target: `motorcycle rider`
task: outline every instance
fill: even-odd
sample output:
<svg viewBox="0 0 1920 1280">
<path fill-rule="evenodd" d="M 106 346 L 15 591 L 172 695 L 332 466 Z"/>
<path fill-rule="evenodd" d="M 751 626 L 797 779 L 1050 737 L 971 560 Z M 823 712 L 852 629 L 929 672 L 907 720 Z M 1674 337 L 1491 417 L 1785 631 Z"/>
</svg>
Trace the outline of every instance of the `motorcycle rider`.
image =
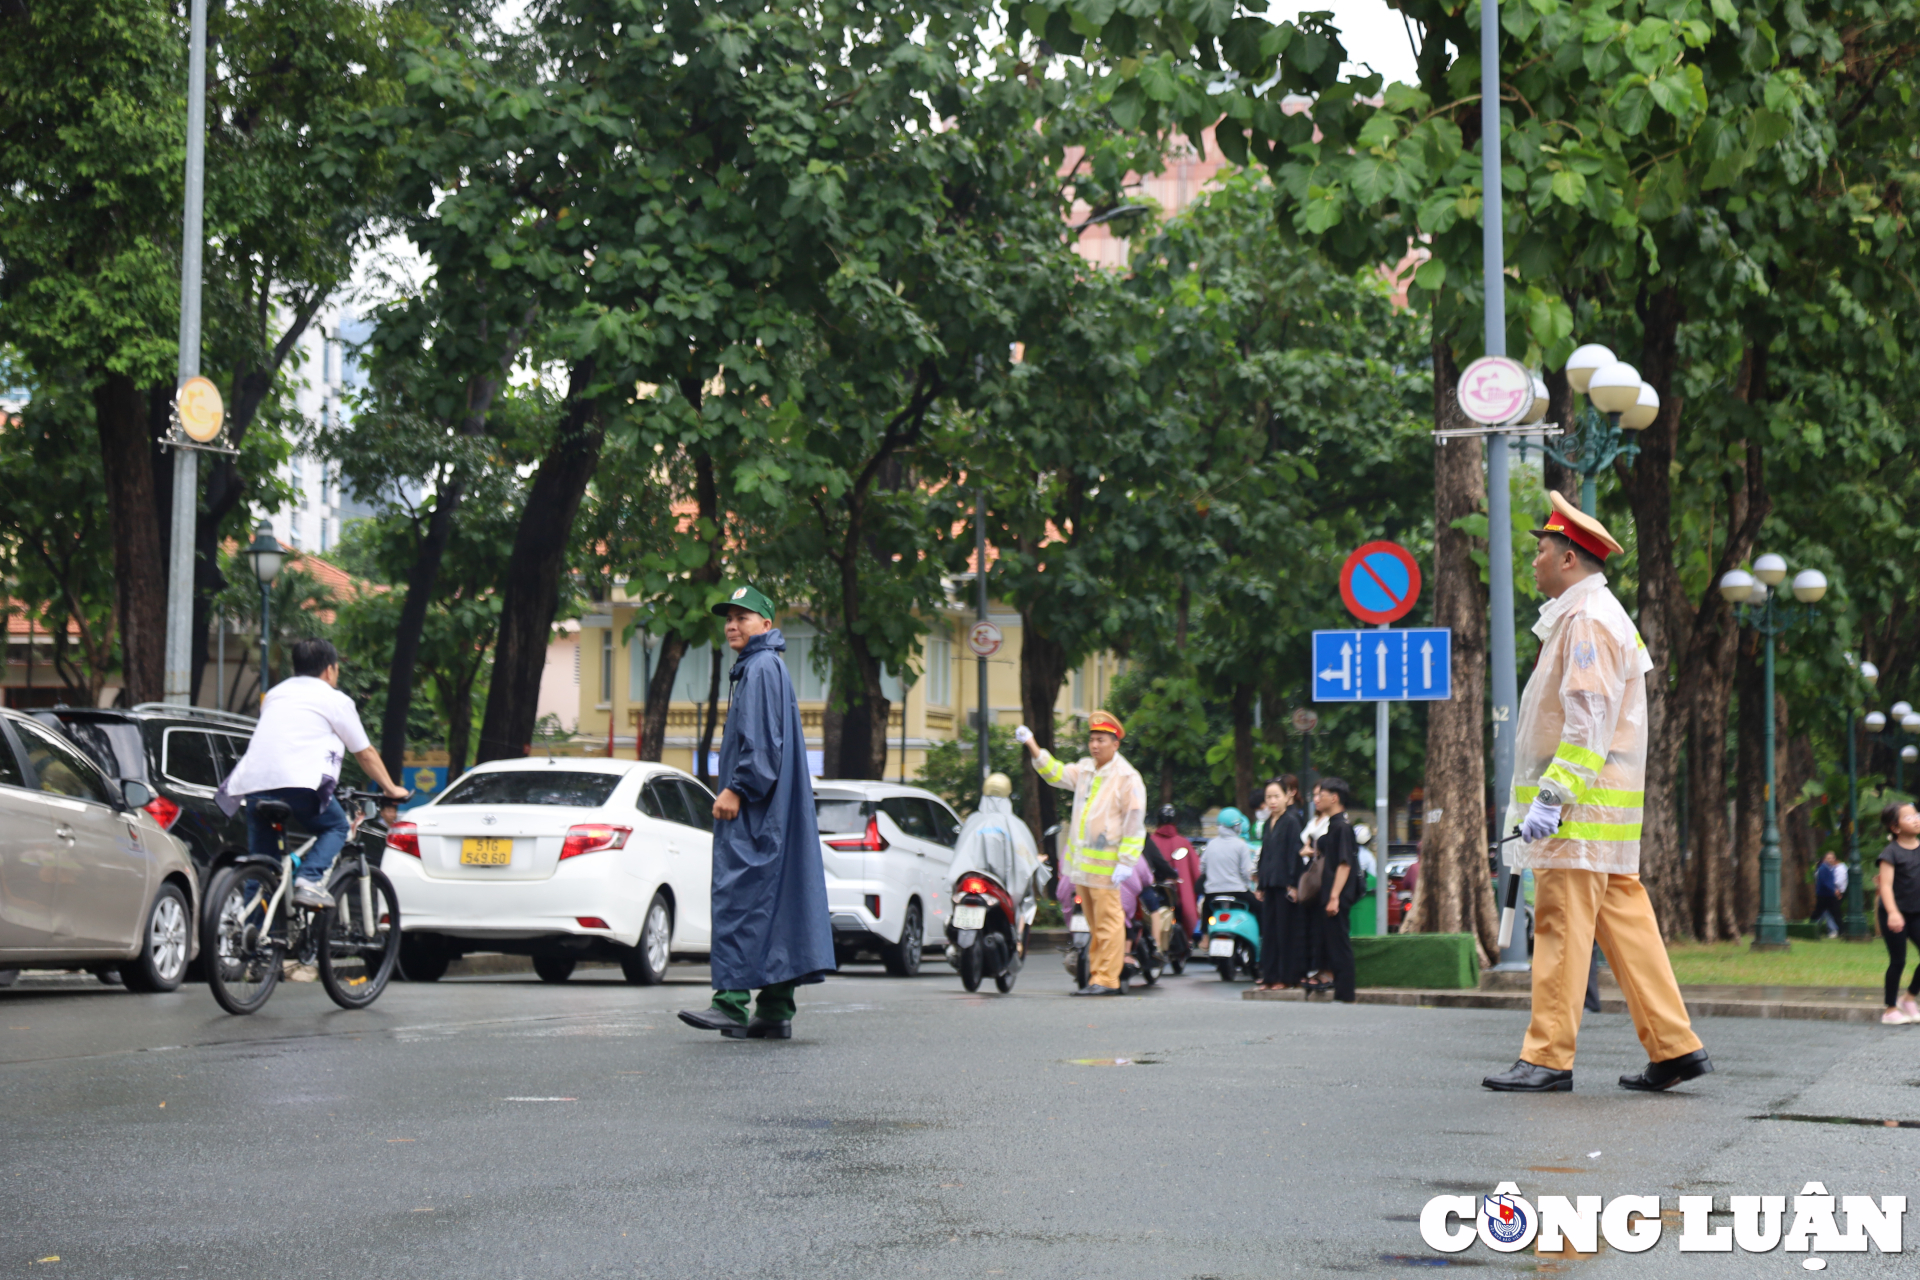
<svg viewBox="0 0 1920 1280">
<path fill-rule="evenodd" d="M 949 888 L 968 872 L 982 872 L 998 881 L 1016 901 L 1021 918 L 1016 923 L 1016 945 L 1023 945 L 1024 927 L 1030 924 L 1037 908 L 1037 894 L 1044 864 L 1029 827 L 1013 814 L 1011 781 L 1004 773 L 994 772 L 985 779 L 980 807 L 964 821 L 955 838 Z"/>
<path fill-rule="evenodd" d="M 1174 805 L 1166 804 L 1159 811 L 1159 825 L 1154 829 L 1144 847 L 1155 848 L 1174 870 L 1174 877 L 1178 882 L 1175 906 L 1180 926 L 1190 938 L 1198 928 L 1198 858 L 1189 839 L 1179 832 L 1176 825 L 1177 813 Z"/>
<path fill-rule="evenodd" d="M 1236 807 L 1228 806 L 1221 811 L 1216 822 L 1219 833 L 1202 852 L 1201 867 L 1206 898 L 1227 897 L 1251 911 L 1255 909 L 1253 895 L 1255 868 L 1253 851 L 1244 838 L 1248 825 L 1246 817 Z"/>
</svg>

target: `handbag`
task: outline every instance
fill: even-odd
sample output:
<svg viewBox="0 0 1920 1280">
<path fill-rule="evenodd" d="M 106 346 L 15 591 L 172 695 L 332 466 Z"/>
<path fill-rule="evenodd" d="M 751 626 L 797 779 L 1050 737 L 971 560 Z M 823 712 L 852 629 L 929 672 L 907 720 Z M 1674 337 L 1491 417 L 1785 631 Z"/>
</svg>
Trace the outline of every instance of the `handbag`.
<svg viewBox="0 0 1920 1280">
<path fill-rule="evenodd" d="M 1296 902 L 1303 904 L 1318 901 L 1323 887 L 1327 859 L 1324 853 L 1316 852 L 1306 868 L 1301 874 L 1296 887 Z"/>
</svg>

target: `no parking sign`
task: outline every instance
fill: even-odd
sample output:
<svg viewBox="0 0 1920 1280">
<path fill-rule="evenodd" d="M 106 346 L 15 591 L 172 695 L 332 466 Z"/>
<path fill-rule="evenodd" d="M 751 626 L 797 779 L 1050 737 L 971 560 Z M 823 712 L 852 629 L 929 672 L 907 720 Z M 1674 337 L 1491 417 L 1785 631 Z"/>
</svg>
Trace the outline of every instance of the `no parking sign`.
<svg viewBox="0 0 1920 1280">
<path fill-rule="evenodd" d="M 1411 553 L 1398 544 L 1383 540 L 1364 544 L 1350 554 L 1340 571 L 1339 586 L 1343 602 L 1355 617 L 1369 624 L 1384 625 L 1402 618 L 1414 608 L 1420 592 L 1421 578 L 1418 565 Z"/>
</svg>

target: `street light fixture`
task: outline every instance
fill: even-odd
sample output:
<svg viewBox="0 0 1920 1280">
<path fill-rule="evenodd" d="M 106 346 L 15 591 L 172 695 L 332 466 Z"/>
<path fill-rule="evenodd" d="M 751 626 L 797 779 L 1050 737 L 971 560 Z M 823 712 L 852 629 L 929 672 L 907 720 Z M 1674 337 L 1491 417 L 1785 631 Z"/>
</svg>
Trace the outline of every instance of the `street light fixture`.
<svg viewBox="0 0 1920 1280">
<path fill-rule="evenodd" d="M 1597 476 L 1618 460 L 1633 461 L 1640 449 L 1635 434 L 1651 425 L 1659 413 L 1660 399 L 1656 390 L 1642 380 L 1636 368 L 1619 360 L 1610 349 L 1600 344 L 1584 344 L 1570 355 L 1563 369 L 1573 390 L 1589 399 L 1587 408 L 1579 415 L 1577 426 L 1559 437 L 1559 446 L 1542 441 L 1543 452 L 1582 477 L 1581 507 L 1586 514 L 1597 514 Z"/>
<path fill-rule="evenodd" d="M 287 556 L 266 521 L 262 521 L 257 527 L 255 537 L 245 551 L 261 589 L 260 628 L 261 660 L 261 695 L 263 699 L 270 682 L 270 589 Z"/>
<path fill-rule="evenodd" d="M 1776 790 L 1775 641 L 1789 629 L 1814 615 L 1812 605 L 1824 596 L 1828 584 L 1820 572 L 1807 569 L 1794 579 L 1792 590 L 1800 608 L 1776 603 L 1776 588 L 1787 579 L 1788 566 L 1783 557 L 1769 553 L 1755 558 L 1752 572 L 1733 570 L 1723 575 L 1718 585 L 1723 598 L 1737 607 L 1739 624 L 1752 627 L 1761 636 L 1764 654 L 1765 770 L 1765 815 L 1760 872 L 1761 903 L 1752 946 L 1756 950 L 1785 950 L 1789 947 L 1781 905 L 1781 865 Z"/>
</svg>

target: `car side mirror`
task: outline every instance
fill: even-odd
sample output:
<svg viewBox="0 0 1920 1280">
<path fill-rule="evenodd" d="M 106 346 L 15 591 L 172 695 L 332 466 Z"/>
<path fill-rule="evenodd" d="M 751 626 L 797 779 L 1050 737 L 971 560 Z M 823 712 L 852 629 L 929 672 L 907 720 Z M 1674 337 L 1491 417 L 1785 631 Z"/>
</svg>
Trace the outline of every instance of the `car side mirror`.
<svg viewBox="0 0 1920 1280">
<path fill-rule="evenodd" d="M 156 798 L 156 794 L 146 782 L 135 779 L 123 779 L 120 784 L 122 798 L 129 809 L 143 809 Z"/>
</svg>

